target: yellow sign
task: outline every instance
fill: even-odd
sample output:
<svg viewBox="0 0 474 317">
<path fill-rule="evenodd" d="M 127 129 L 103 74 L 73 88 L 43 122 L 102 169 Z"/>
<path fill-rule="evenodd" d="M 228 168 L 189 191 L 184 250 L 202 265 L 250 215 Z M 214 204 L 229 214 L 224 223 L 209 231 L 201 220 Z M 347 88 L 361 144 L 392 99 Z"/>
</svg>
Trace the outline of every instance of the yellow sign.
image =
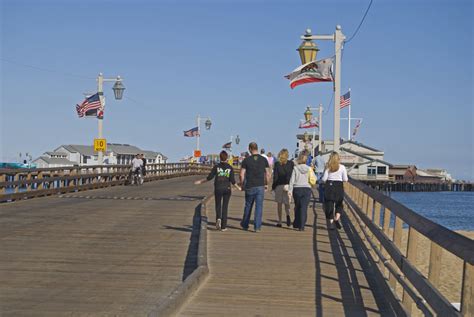
<svg viewBox="0 0 474 317">
<path fill-rule="evenodd" d="M 201 157 L 201 151 L 199 150 L 194 150 L 194 157 L 197 158 Z"/>
<path fill-rule="evenodd" d="M 106 139 L 94 139 L 94 151 L 97 152 L 105 152 L 107 146 Z"/>
</svg>

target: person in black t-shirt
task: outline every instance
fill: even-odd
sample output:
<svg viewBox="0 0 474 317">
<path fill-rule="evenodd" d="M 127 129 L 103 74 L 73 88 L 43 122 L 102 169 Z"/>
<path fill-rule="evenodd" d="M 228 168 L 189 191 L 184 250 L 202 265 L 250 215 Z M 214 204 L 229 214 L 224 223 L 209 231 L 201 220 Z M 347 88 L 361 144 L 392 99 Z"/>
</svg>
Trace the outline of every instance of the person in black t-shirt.
<svg viewBox="0 0 474 317">
<path fill-rule="evenodd" d="M 249 152 L 252 154 L 242 162 L 240 176 L 241 185 L 245 183 L 245 205 L 243 217 L 241 225 L 244 230 L 248 230 L 251 214 L 252 205 L 255 203 L 254 228 L 256 232 L 261 231 L 264 194 L 264 191 L 267 190 L 271 177 L 271 173 L 268 162 L 266 158 L 258 154 L 258 148 L 257 143 L 253 142 L 249 144 Z"/>
<path fill-rule="evenodd" d="M 236 183 L 233 167 L 227 163 L 228 155 L 226 151 L 221 151 L 220 156 L 220 163 L 214 166 L 208 176 L 204 179 L 196 181 L 195 184 L 201 184 L 214 178 L 214 186 L 216 218 L 216 229 L 219 230 L 226 231 L 227 222 L 228 206 L 231 195 L 231 184 L 240 190 L 240 187 Z"/>
</svg>

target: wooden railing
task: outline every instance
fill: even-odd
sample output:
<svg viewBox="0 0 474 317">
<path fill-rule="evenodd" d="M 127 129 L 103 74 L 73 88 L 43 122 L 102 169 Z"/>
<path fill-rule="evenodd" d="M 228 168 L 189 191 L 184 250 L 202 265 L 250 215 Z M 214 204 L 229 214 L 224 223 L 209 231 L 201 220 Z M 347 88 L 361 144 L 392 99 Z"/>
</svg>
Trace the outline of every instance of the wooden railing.
<svg viewBox="0 0 474 317">
<path fill-rule="evenodd" d="M 377 272 L 382 278 L 383 282 L 396 300 L 398 307 L 397 315 L 454 316 L 474 316 L 474 241 L 431 221 L 421 216 L 405 206 L 356 180 L 351 179 L 345 187 L 345 204 L 346 212 L 359 236 L 368 250 L 371 258 L 378 268 Z M 460 311 L 452 305 L 452 295 L 447 296 L 441 280 L 442 271 L 441 267 L 442 259 L 448 256 L 455 258 L 455 263 L 450 266 L 444 265 L 444 270 L 459 270 L 460 274 L 458 284 L 451 280 L 450 284 L 456 284 L 455 289 L 458 295 L 456 299 L 460 301 Z M 420 248 L 421 242 L 428 244 L 430 249 L 428 263 L 420 263 L 419 254 L 424 253 Z M 451 296 L 451 301 L 446 298 Z"/>
<path fill-rule="evenodd" d="M 63 193 L 92 189 L 125 184 L 128 180 L 131 168 L 130 165 L 98 165 L 96 166 L 62 167 L 54 168 L 26 169 L 0 169 L 0 202 L 4 202 Z M 189 163 L 168 163 L 166 164 L 147 164 L 146 171 L 145 181 L 181 176 L 200 174 L 207 173 L 210 167 Z"/>
</svg>

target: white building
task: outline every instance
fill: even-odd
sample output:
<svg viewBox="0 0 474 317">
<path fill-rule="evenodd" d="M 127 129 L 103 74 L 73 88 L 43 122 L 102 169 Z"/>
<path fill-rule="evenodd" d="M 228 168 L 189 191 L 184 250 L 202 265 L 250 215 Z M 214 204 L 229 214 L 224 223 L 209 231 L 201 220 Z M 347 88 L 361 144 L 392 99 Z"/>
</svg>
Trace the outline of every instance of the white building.
<svg viewBox="0 0 474 317">
<path fill-rule="evenodd" d="M 389 169 L 393 166 L 391 163 L 384 161 L 384 152 L 358 142 L 352 141 L 343 141 L 340 146 L 340 150 L 339 154 L 341 159 L 341 163 L 345 166 L 350 176 L 356 179 L 365 180 L 389 180 Z M 323 152 L 323 159 L 327 162 L 333 149 L 333 141 L 324 141 Z"/>
<path fill-rule="evenodd" d="M 52 152 L 46 152 L 41 156 L 33 161 L 39 167 L 81 166 L 85 166 L 98 165 L 98 154 L 94 150 L 93 146 L 85 145 L 61 145 Z M 107 150 L 103 158 L 103 164 L 118 164 L 129 165 L 136 154 L 143 154 L 148 163 L 166 163 L 168 158 L 159 152 L 144 150 L 132 145 L 111 143 L 112 144 L 107 144 Z"/>
</svg>

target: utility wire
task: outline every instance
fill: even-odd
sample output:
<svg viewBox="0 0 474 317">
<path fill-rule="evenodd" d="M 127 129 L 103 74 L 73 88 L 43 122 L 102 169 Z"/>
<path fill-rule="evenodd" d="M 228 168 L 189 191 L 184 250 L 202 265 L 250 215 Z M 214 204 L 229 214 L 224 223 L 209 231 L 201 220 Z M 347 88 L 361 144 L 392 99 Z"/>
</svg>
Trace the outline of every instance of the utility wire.
<svg viewBox="0 0 474 317">
<path fill-rule="evenodd" d="M 70 73 L 66 73 L 50 69 L 35 66 L 21 63 L 2 58 L 0 58 L 1 61 L 6 62 L 11 64 L 28 68 L 31 68 L 40 71 L 52 73 L 60 74 L 64 76 L 82 79 L 87 80 L 92 80 L 96 79 L 92 77 L 87 77 Z"/>
<path fill-rule="evenodd" d="M 348 43 L 357 35 L 357 34 L 365 19 L 370 9 L 373 2 L 373 0 L 370 0 L 370 2 L 357 28 L 350 38 L 347 40 L 343 42 Z"/>
</svg>

